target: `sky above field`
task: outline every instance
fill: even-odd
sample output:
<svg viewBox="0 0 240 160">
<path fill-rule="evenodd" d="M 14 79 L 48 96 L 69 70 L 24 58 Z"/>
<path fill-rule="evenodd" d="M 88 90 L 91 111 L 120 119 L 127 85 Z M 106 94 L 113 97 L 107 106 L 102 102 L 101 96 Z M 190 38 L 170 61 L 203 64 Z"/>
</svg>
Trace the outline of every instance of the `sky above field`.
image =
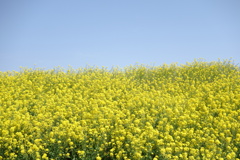
<svg viewBox="0 0 240 160">
<path fill-rule="evenodd" d="M 74 68 L 90 66 L 107 67 L 110 69 L 113 66 L 123 67 L 136 64 L 157 65 L 176 63 L 184 64 L 198 58 L 203 58 L 207 61 L 216 61 L 219 59 L 230 59 L 234 60 L 235 64 L 240 63 L 240 0 L 201 0 L 197 1 L 189 0 L 149 0 L 68 0 L 42 0 L 38 1 L 28 0 L 0 0 L 0 71 L 14 70 L 19 71 L 21 67 L 50 69 L 60 66 L 67 69 L 69 65 Z"/>
</svg>

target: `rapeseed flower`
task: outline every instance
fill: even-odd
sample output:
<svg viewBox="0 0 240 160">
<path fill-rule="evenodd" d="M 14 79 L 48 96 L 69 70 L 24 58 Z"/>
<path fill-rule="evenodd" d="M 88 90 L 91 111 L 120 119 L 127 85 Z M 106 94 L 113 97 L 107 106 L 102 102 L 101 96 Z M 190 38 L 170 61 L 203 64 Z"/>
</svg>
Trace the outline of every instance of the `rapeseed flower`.
<svg viewBox="0 0 240 160">
<path fill-rule="evenodd" d="M 240 79 L 239 68 L 228 61 L 218 62 L 195 62 L 184 65 L 166 65 L 154 67 L 141 65 L 127 67 L 123 69 L 115 68 L 111 70 L 96 68 L 86 68 L 65 71 L 59 68 L 51 70 L 27 69 L 20 72 L 0 72 L 0 159 L 80 159 L 86 160 L 115 159 L 137 160 L 142 159 L 150 160 L 157 159 L 240 159 L 240 108 Z"/>
</svg>

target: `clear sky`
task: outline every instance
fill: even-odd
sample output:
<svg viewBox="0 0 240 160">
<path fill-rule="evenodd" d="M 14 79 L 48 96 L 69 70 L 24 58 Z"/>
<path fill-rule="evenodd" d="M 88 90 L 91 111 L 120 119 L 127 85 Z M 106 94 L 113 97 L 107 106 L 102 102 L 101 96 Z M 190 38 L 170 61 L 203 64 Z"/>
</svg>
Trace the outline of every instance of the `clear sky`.
<svg viewBox="0 0 240 160">
<path fill-rule="evenodd" d="M 187 62 L 191 62 L 196 58 L 203 58 L 207 61 L 216 61 L 219 59 L 229 59 L 232 57 L 236 64 L 240 62 L 240 0 L 129 0 L 0 0 L 0 71 L 14 70 L 19 71 L 19 67 L 37 68 L 37 67 L 49 69 L 59 66 L 66 68 L 70 65 L 74 68 L 90 66 L 108 67 L 117 66 L 122 67 L 137 63 L 157 66 L 164 63 L 168 64 L 176 62 L 183 65 Z"/>
</svg>

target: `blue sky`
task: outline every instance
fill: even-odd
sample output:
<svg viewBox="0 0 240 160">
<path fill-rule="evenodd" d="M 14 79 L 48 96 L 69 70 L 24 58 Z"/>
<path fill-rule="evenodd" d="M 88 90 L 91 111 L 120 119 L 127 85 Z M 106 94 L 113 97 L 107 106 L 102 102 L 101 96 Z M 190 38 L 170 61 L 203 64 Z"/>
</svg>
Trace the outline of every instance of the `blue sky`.
<svg viewBox="0 0 240 160">
<path fill-rule="evenodd" d="M 240 63 L 240 0 L 200 0 L 196 1 L 190 0 L 152 0 L 148 1 L 144 0 L 71 0 L 43 0 L 39 1 L 27 0 L 0 0 L 0 71 L 14 70 L 19 71 L 19 67 L 37 68 L 37 67 L 49 69 L 59 66 L 66 68 L 70 65 L 74 68 L 90 66 L 108 67 L 117 66 L 122 67 L 138 63 L 150 65 L 161 65 L 164 63 L 170 64 L 176 62 L 183 64 L 190 62 L 197 58 L 203 58 L 207 61 L 216 61 L 219 59 L 227 59 L 232 58 L 236 63 Z"/>
</svg>

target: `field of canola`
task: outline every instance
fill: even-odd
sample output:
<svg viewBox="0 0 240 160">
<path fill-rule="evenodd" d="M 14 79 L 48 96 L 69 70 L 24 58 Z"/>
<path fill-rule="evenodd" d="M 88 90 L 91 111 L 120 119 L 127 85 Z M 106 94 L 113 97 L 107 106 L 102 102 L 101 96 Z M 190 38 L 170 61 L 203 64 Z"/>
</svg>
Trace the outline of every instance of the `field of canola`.
<svg viewBox="0 0 240 160">
<path fill-rule="evenodd" d="M 66 71 L 60 69 L 46 70 L 37 69 L 33 70 L 27 69 L 20 72 L 0 72 L 0 159 L 15 160 L 65 160 L 69 159 L 76 160 L 161 160 L 188 160 L 207 160 L 211 159 L 224 160 L 231 160 L 240 159 L 240 69 L 229 61 L 208 62 L 196 61 L 182 65 L 175 64 L 152 67 L 141 65 L 130 66 L 123 69 L 114 68 L 110 70 L 103 68 L 84 68 L 75 70 L 71 69 Z"/>
</svg>

